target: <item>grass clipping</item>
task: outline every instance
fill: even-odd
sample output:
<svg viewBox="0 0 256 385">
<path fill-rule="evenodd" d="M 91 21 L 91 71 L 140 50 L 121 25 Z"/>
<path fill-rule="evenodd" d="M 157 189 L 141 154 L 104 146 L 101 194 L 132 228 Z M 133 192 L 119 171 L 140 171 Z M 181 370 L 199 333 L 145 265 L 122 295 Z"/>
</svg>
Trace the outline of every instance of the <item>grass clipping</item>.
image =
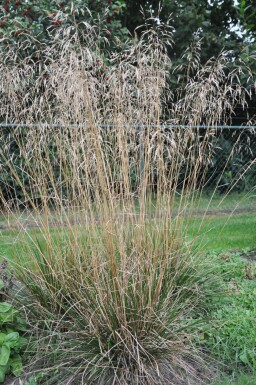
<svg viewBox="0 0 256 385">
<path fill-rule="evenodd" d="M 193 377 L 197 379 L 204 366 L 202 356 L 195 348 L 195 315 L 203 311 L 208 293 L 213 289 L 212 275 L 206 262 L 187 240 L 186 235 L 194 200 L 200 195 L 212 152 L 211 139 L 215 136 L 214 126 L 227 120 L 235 103 L 242 102 L 245 91 L 235 80 L 236 73 L 225 75 L 225 54 L 200 66 L 197 52 L 186 64 L 183 81 L 178 90 L 171 89 L 167 78 L 172 68 L 167 52 L 171 39 L 169 32 L 158 26 L 123 47 L 119 45 L 115 53 L 105 60 L 96 42 L 97 30 L 87 24 L 82 38 L 73 28 L 62 30 L 53 37 L 50 45 L 20 61 L 18 52 L 9 51 L 0 65 L 1 116 L 19 126 L 2 130 L 0 151 L 2 167 L 1 211 L 7 216 L 15 216 L 19 230 L 16 260 L 16 275 L 24 286 L 21 301 L 32 331 L 28 350 L 34 353 L 30 369 L 44 371 L 43 384 L 129 385 L 184 384 Z M 206 125 L 203 134 L 197 127 L 202 123 Z M 164 124 L 172 124 L 178 128 L 169 129 Z"/>
</svg>

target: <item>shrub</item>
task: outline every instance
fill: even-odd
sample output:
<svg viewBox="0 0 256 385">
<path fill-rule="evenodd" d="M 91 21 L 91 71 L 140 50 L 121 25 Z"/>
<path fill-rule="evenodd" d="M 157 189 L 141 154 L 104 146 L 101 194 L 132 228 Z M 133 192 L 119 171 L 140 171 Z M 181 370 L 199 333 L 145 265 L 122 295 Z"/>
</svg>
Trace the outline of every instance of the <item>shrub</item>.
<svg viewBox="0 0 256 385">
<path fill-rule="evenodd" d="M 54 362 L 54 372 L 49 373 L 47 384 L 56 384 L 65 381 L 106 384 L 115 379 L 124 383 L 143 383 L 175 381 L 187 372 L 193 374 L 195 365 L 200 367 L 204 364 L 195 358 L 196 351 L 193 347 L 193 336 L 195 332 L 193 314 L 205 296 L 206 286 L 209 291 L 209 285 L 213 286 L 209 266 L 182 246 L 175 244 L 178 240 L 171 233 L 162 235 L 164 230 L 159 223 L 148 224 L 136 223 L 141 229 L 137 231 L 135 224 L 127 223 L 106 229 L 102 224 L 96 234 L 86 236 L 82 230 L 79 236 L 83 237 L 76 251 L 71 244 L 76 241 L 68 236 L 61 239 L 57 236 L 50 236 L 45 245 L 41 240 L 33 254 L 33 271 L 27 275 L 26 269 L 19 277 L 33 296 L 34 305 L 28 316 L 37 321 L 41 339 L 35 341 L 34 349 L 37 356 L 49 368 Z M 47 312 L 42 318 L 42 306 Z"/>
</svg>

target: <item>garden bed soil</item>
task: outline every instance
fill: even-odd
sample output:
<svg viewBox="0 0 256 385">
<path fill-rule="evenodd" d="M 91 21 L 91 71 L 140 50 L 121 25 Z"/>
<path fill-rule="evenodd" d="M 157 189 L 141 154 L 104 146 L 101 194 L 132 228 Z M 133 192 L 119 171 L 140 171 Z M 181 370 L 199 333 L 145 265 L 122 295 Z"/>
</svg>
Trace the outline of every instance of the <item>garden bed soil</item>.
<svg viewBox="0 0 256 385">
<path fill-rule="evenodd" d="M 256 263 L 256 249 L 252 249 L 254 250 L 251 250 L 247 252 L 240 255 L 241 258 L 245 259 L 249 262 L 254 263 Z"/>
</svg>

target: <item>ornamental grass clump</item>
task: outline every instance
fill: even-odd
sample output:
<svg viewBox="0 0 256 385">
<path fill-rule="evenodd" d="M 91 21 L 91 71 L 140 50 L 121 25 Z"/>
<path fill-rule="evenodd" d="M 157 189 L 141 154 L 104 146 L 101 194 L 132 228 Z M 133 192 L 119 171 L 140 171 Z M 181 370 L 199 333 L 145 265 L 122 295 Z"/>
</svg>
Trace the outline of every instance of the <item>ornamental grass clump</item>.
<svg viewBox="0 0 256 385">
<path fill-rule="evenodd" d="M 232 113 L 234 103 L 243 101 L 244 91 L 238 82 L 232 84 L 236 74 L 225 75 L 225 54 L 201 67 L 198 61 L 185 68 L 186 82 L 177 90 L 171 89 L 168 77 L 172 66 L 167 52 L 172 38 L 167 28 L 164 33 L 159 25 L 123 47 L 118 41 L 116 53 L 105 59 L 97 43 L 97 30 L 86 24 L 82 33 L 72 28 L 63 30 L 53 37 L 50 45 L 20 62 L 18 52 L 10 52 L 0 64 L 1 117 L 19 126 L 1 130 L 1 210 L 16 226 L 18 240 L 14 266 L 17 278 L 23 284 L 17 296 L 21 303 L 32 331 L 28 350 L 32 356 L 29 371 L 44 371 L 43 383 L 49 385 L 66 384 L 121 385 L 182 384 L 206 374 L 203 354 L 195 348 L 196 323 L 205 311 L 205 300 L 219 282 L 211 273 L 212 269 L 187 236 L 188 225 L 193 213 L 193 203 L 201 193 L 212 152 L 211 139 L 215 133 L 213 127 Z M 196 127 L 203 123 L 205 127 L 204 134 Z M 176 128 L 168 129 L 167 124 L 174 124 Z"/>
</svg>

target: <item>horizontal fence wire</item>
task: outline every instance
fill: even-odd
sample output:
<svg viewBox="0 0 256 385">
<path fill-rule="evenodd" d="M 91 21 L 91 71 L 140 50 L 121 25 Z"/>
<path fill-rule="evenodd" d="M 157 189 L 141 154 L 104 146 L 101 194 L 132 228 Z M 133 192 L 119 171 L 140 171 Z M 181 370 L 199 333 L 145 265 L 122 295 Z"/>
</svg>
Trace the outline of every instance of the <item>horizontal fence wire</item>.
<svg viewBox="0 0 256 385">
<path fill-rule="evenodd" d="M 178 129 L 214 130 L 214 136 L 211 138 L 214 150 L 208 165 L 207 177 L 204 186 L 205 191 L 217 191 L 223 194 L 230 189 L 236 192 L 247 192 L 256 189 L 256 125 L 216 125 L 212 126 L 202 125 L 179 125 L 175 124 L 149 125 L 143 125 L 137 124 L 135 127 L 139 134 L 146 128 L 167 130 Z M 78 125 L 74 124 L 61 124 L 39 123 L 34 124 L 20 123 L 2 123 L 0 125 L 0 130 L 7 128 L 23 128 L 27 129 L 32 128 L 53 128 L 57 129 L 66 128 L 86 128 L 86 124 L 82 124 Z M 140 163 L 140 177 L 144 176 L 144 143 L 143 145 L 142 135 L 139 139 Z M 99 124 L 97 127 L 109 129 L 114 128 L 115 124 Z M 132 126 L 121 126 L 125 129 Z"/>
<path fill-rule="evenodd" d="M 204 125 L 172 125 L 168 124 L 156 125 L 145 125 L 137 124 L 136 127 L 143 128 L 151 128 L 174 129 L 182 128 L 197 129 L 214 129 L 218 130 L 220 129 L 229 130 L 252 129 L 256 129 L 256 125 L 216 125 L 212 126 Z M 72 128 L 76 128 L 87 126 L 82 124 L 77 125 L 75 124 L 58 124 L 38 123 L 34 124 L 18 123 L 19 124 L 13 123 L 0 123 L 0 127 L 13 128 L 37 128 L 41 127 L 58 128 L 63 128 L 68 127 Z M 112 128 L 116 126 L 113 124 L 99 124 L 98 126 L 101 128 Z M 132 127 L 124 125 L 122 128 L 127 128 Z"/>
<path fill-rule="evenodd" d="M 215 190 L 221 193 L 225 193 L 230 190 L 234 192 L 241 193 L 252 191 L 256 189 L 256 135 L 255 126 L 232 126 L 228 127 L 217 127 L 214 135 L 211 140 L 213 145 L 214 150 L 209 165 L 207 180 L 205 186 L 205 190 Z"/>
</svg>

